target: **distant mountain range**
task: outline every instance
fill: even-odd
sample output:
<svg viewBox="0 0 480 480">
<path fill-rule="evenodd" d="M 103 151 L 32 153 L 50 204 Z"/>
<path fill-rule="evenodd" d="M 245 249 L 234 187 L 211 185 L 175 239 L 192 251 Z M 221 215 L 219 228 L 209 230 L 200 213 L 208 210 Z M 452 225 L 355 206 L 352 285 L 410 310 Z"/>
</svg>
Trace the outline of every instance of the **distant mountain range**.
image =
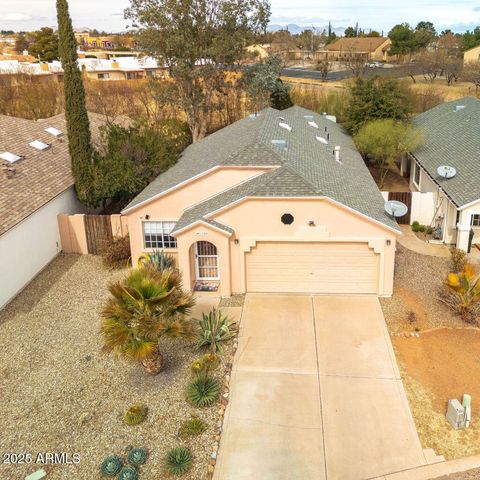
<svg viewBox="0 0 480 480">
<path fill-rule="evenodd" d="M 308 25 L 302 26 L 295 24 L 282 25 L 278 24 L 269 24 L 267 28 L 268 31 L 273 32 L 281 30 L 288 30 L 292 34 L 298 34 L 305 30 L 311 30 L 312 25 Z M 339 35 L 343 35 L 346 27 L 332 27 L 332 31 Z M 314 25 L 317 32 L 322 32 L 323 30 L 328 31 L 328 25 L 320 26 Z"/>
</svg>

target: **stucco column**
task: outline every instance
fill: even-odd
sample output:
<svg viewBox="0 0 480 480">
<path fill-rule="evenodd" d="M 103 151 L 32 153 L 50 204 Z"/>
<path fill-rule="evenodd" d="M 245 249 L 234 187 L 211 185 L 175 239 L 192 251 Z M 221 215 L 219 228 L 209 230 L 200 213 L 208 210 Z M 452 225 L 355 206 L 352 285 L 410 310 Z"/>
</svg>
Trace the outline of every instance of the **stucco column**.
<svg viewBox="0 0 480 480">
<path fill-rule="evenodd" d="M 465 251 L 466 253 L 468 250 L 469 238 L 471 227 L 469 224 L 465 225 L 457 224 L 457 238 L 456 247 Z"/>
<path fill-rule="evenodd" d="M 220 292 L 221 296 L 226 297 L 231 296 L 231 282 L 230 259 L 230 251 L 229 240 L 226 236 L 217 244 L 217 248 L 219 256 L 220 280 Z"/>
<path fill-rule="evenodd" d="M 178 267 L 182 274 L 183 282 L 183 286 L 189 290 L 191 290 L 193 286 L 193 280 L 191 276 L 190 259 L 190 242 L 186 239 L 179 237 L 177 241 L 178 256 L 177 257 Z"/>
</svg>

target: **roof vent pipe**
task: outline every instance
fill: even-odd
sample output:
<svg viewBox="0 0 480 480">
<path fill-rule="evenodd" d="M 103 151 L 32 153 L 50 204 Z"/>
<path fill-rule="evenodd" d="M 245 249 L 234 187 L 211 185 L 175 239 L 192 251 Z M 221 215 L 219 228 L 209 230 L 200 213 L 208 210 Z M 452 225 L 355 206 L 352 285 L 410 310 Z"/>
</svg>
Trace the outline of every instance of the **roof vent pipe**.
<svg viewBox="0 0 480 480">
<path fill-rule="evenodd" d="M 341 162 L 340 156 L 341 148 L 340 146 L 335 146 L 334 152 L 335 158 L 335 159 L 338 163 L 342 163 Z"/>
</svg>

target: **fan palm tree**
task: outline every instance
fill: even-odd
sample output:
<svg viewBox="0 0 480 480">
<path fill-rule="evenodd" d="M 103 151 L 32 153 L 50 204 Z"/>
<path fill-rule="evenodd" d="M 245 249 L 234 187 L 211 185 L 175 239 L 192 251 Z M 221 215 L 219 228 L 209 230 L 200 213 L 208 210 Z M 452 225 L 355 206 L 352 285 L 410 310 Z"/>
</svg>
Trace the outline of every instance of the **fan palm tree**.
<svg viewBox="0 0 480 480">
<path fill-rule="evenodd" d="M 140 361 L 147 373 L 155 375 L 161 371 L 163 364 L 163 357 L 160 352 L 159 343 L 161 337 L 166 336 L 173 338 L 180 338 L 190 336 L 193 331 L 193 325 L 186 317 L 194 303 L 194 297 L 182 289 L 181 275 L 178 270 L 169 268 L 161 272 L 147 265 L 131 270 L 123 280 L 113 283 L 109 287 L 110 296 L 105 305 L 102 312 L 102 325 L 101 330 L 104 340 L 103 351 L 115 353 L 131 359 Z"/>
</svg>

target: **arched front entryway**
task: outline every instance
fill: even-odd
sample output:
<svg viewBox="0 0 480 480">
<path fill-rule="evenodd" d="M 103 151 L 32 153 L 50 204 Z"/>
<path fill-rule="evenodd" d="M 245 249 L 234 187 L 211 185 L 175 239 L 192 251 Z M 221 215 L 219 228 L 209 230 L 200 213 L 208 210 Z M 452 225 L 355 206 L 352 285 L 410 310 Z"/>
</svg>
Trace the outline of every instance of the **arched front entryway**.
<svg viewBox="0 0 480 480">
<path fill-rule="evenodd" d="M 201 281 L 209 280 L 216 281 L 220 280 L 219 263 L 219 257 L 217 248 L 213 243 L 206 241 L 197 241 L 194 245 L 194 260 L 195 276 L 196 280 Z"/>
</svg>

